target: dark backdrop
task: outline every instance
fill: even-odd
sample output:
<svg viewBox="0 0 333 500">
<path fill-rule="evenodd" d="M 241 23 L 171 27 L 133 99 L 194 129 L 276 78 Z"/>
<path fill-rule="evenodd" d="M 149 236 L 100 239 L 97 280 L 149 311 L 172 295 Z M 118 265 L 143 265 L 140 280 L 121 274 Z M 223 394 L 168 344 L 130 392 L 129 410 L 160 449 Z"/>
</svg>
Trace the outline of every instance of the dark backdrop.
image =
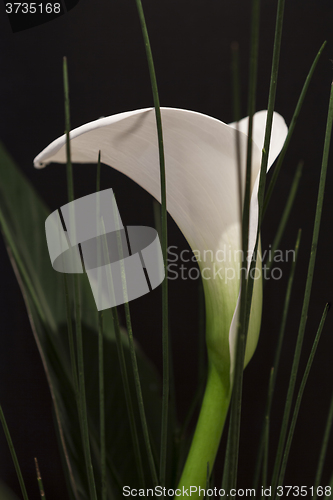
<svg viewBox="0 0 333 500">
<path fill-rule="evenodd" d="M 0 137 L 52 211 L 67 201 L 64 166 L 50 166 L 40 171 L 33 169 L 32 160 L 49 142 L 63 133 L 62 56 L 68 56 L 70 82 L 72 126 L 77 126 L 102 116 L 153 105 L 143 43 L 134 0 L 81 0 L 77 7 L 61 18 L 30 30 L 12 34 L 2 4 L 0 8 L 0 92 L 1 106 Z M 332 76 L 333 38 L 332 34 L 333 4 L 328 0 L 293 0 L 286 3 L 279 81 L 275 108 L 289 123 L 308 70 L 322 42 L 329 41 L 315 74 L 262 231 L 263 249 L 272 243 L 298 160 L 305 159 L 304 171 L 294 209 L 281 245 L 283 249 L 293 249 L 298 228 L 302 226 L 303 234 L 292 304 L 288 320 L 283 362 L 278 380 L 277 401 L 273 408 L 272 425 L 273 443 L 276 436 L 290 368 L 302 303 L 313 225 L 329 94 Z M 162 105 L 189 109 L 205 113 L 227 122 L 232 121 L 230 73 L 230 44 L 239 41 L 241 56 L 242 113 L 246 116 L 249 38 L 250 3 L 246 0 L 227 2 L 220 0 L 145 0 L 144 7 L 153 50 Z M 1 240 L 1 279 L 0 396 L 31 497 L 38 498 L 33 457 L 38 456 L 48 500 L 67 498 L 51 415 L 51 401 L 42 366 L 31 331 L 24 304 L 4 247 Z M 264 400 L 282 309 L 290 263 L 284 263 L 283 278 L 278 282 L 267 284 L 261 337 L 256 353 L 245 373 L 243 419 L 240 462 L 240 486 L 250 487 L 257 439 L 264 407 Z M 285 482 L 292 484 L 312 484 L 332 388 L 332 320 L 329 316 L 308 384 L 290 458 L 291 467 Z M 176 386 L 180 421 L 184 418 L 195 389 L 197 361 L 197 307 L 192 307 L 197 299 L 198 281 L 170 281 L 170 321 L 175 367 Z M 313 291 L 306 332 L 302 370 L 324 306 L 332 298 L 332 225 L 333 161 L 330 160 Z M 102 186 L 114 188 L 124 224 L 154 225 L 151 198 L 132 182 L 105 166 L 102 171 Z M 149 356 L 161 371 L 160 304 L 160 289 L 131 303 L 135 334 Z M 274 29 L 276 2 L 264 0 L 262 4 L 257 109 L 266 109 Z M 1 477 L 18 493 L 19 488 L 5 440 L 0 429 Z M 75 168 L 76 198 L 94 191 L 95 173 L 91 167 L 84 166 Z M 174 223 L 170 220 L 169 243 L 185 249 L 187 244 Z M 331 471 L 329 467 L 325 469 L 323 484 L 327 484 Z"/>
</svg>

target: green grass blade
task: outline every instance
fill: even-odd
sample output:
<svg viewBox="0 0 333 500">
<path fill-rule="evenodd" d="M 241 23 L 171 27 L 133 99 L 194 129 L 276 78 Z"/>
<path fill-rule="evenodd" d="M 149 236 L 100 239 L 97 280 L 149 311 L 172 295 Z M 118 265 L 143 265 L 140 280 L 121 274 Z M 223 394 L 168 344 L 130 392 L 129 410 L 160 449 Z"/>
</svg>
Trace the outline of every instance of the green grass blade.
<svg viewBox="0 0 333 500">
<path fill-rule="evenodd" d="M 74 335 L 73 334 L 72 319 L 70 299 L 69 293 L 68 278 L 66 273 L 64 273 L 63 278 L 65 297 L 66 307 L 67 323 L 68 337 L 71 363 L 72 375 L 73 384 L 77 402 L 79 401 L 78 375 L 77 374 L 77 365 L 75 351 Z"/>
<path fill-rule="evenodd" d="M 317 500 L 317 489 L 321 482 L 323 468 L 326 456 L 327 449 L 331 430 L 333 421 L 333 396 L 332 396 L 328 415 L 322 444 L 315 478 L 314 487 L 314 500 Z"/>
<path fill-rule="evenodd" d="M 91 500 L 97 500 L 97 496 L 91 456 L 89 437 L 88 421 L 86 400 L 84 366 L 83 347 L 83 341 L 81 323 L 81 307 L 80 296 L 79 277 L 76 273 L 74 276 L 74 293 L 75 313 L 76 329 L 77 351 L 78 373 L 79 405 L 79 414 L 85 458 L 86 469 Z M 64 99 L 65 107 L 65 122 L 66 144 L 67 168 L 67 177 L 68 197 L 70 203 L 74 200 L 74 192 L 73 173 L 71 159 L 69 131 L 70 133 L 70 114 L 69 93 L 67 60 L 64 56 L 63 65 Z"/>
<path fill-rule="evenodd" d="M 280 54 L 282 34 L 283 21 L 285 0 L 279 0 L 278 2 L 274 41 L 272 65 L 268 103 L 267 112 L 267 117 L 264 142 L 263 155 L 262 153 L 261 167 L 258 192 L 259 214 L 259 228 L 261 227 L 263 203 L 264 203 L 264 198 L 269 149 L 270 145 L 271 134 L 277 84 Z"/>
<path fill-rule="evenodd" d="M 99 392 L 100 414 L 100 444 L 101 466 L 101 499 L 106 500 L 107 496 L 106 463 L 106 452 L 105 429 L 105 405 L 104 382 L 104 360 L 103 337 L 103 315 L 102 311 L 98 311 L 98 324 L 99 322 L 98 335 L 99 371 Z"/>
<path fill-rule="evenodd" d="M 274 360 L 274 371 L 272 383 L 272 386 L 268 400 L 268 406 L 269 412 L 271 411 L 272 403 L 280 361 L 281 355 L 282 346 L 284 337 L 287 318 L 289 310 L 290 301 L 294 278 L 298 256 L 299 250 L 302 231 L 299 229 L 297 238 L 295 246 L 295 257 L 292 263 L 287 287 L 285 300 L 283 309 L 282 318 L 278 339 L 277 349 L 276 350 Z"/>
<path fill-rule="evenodd" d="M 67 59 L 65 56 L 63 59 L 63 76 L 64 98 L 65 126 L 66 144 L 66 156 L 67 160 L 66 165 L 67 180 L 67 184 L 68 200 L 73 202 L 74 198 L 74 191 L 73 172 L 71 160 L 70 144 L 70 140 L 69 136 L 70 132 L 70 110 L 69 93 L 68 72 L 67 63 Z"/>
<path fill-rule="evenodd" d="M 282 315 L 282 319 L 280 327 L 276 350 L 275 353 L 273 365 L 274 370 L 273 371 L 272 378 L 269 384 L 269 389 L 266 404 L 266 417 L 270 416 L 273 398 L 280 361 L 283 342 L 286 324 L 289 309 L 290 301 L 294 278 L 300 243 L 301 235 L 301 230 L 299 230 L 295 246 L 295 257 L 292 263 L 288 281 Z M 262 459 L 263 459 L 265 435 L 265 427 L 263 427 L 259 443 L 258 457 L 256 462 L 256 466 L 254 480 L 254 486 L 257 491 L 259 483 Z"/>
<path fill-rule="evenodd" d="M 98 311 L 98 356 L 99 378 L 99 402 L 100 424 L 100 440 L 101 484 L 101 500 L 107 500 L 107 481 L 106 458 L 105 418 L 105 405 L 104 372 L 104 353 L 103 330 L 103 311 Z M 99 194 L 100 188 L 101 166 L 100 157 L 101 159 L 101 153 L 99 150 L 97 166 L 96 185 L 97 199 L 96 197 L 97 205 L 96 215 L 97 213 L 96 227 L 98 227 L 99 221 L 100 207 Z M 100 283 L 101 275 L 100 262 L 99 258 L 101 254 L 101 247 L 99 238 L 97 241 L 98 269 L 98 283 Z M 100 291 L 100 284 L 98 288 Z"/>
<path fill-rule="evenodd" d="M 298 368 L 304 335 L 307 319 L 310 298 L 318 243 L 320 226 L 323 203 L 327 170 L 329 152 L 333 117 L 333 86 L 331 86 L 330 98 L 325 137 L 321 170 L 314 227 L 313 232 L 312 243 L 303 303 L 297 343 L 292 369 L 284 413 L 282 426 L 273 474 L 272 484 L 273 492 L 276 489 L 284 445 L 286 436 L 287 428 Z"/>
<path fill-rule="evenodd" d="M 117 309 L 115 306 L 112 310 L 112 315 L 115 331 L 116 341 L 121 373 L 125 395 L 127 408 L 130 424 L 130 429 L 132 437 L 135 459 L 139 477 L 140 484 L 144 489 L 145 483 L 142 460 L 137 430 L 134 413 L 133 405 L 131 397 L 128 374 L 126 364 L 123 344 L 121 339 L 120 324 Z"/>
<path fill-rule="evenodd" d="M 150 440 L 148 426 L 146 418 L 143 398 L 138 367 L 137 362 L 135 350 L 134 340 L 131 320 L 129 307 L 128 303 L 124 303 L 125 311 L 126 324 L 129 337 L 129 343 L 134 377 L 135 385 L 138 401 L 139 410 L 141 419 L 143 433 L 146 446 L 149 463 L 154 486 L 158 486 L 158 479 L 153 455 Z"/>
<path fill-rule="evenodd" d="M 262 214 L 262 221 L 265 214 L 274 188 L 285 156 L 287 150 L 295 128 L 297 120 L 301 110 L 306 94 L 314 72 L 320 57 L 325 47 L 326 42 L 324 42 L 317 54 L 316 58 L 314 60 L 304 84 L 298 101 L 290 124 L 285 142 L 278 159 L 276 167 L 274 168 L 274 172 L 266 193 Z"/>
<path fill-rule="evenodd" d="M 240 420 L 242 388 L 242 374 L 247 332 L 249 321 L 251 307 L 253 287 L 253 279 L 250 278 L 246 280 L 246 289 L 242 283 L 242 296 L 244 293 L 245 299 L 241 298 L 241 320 L 242 330 L 237 343 L 235 375 L 235 385 L 231 408 L 231 415 L 228 440 L 229 442 L 229 436 L 238 445 L 232 444 L 229 449 L 231 452 L 232 461 L 226 460 L 231 480 L 228 487 L 236 488 L 237 474 L 238 450 Z M 259 231 L 261 223 L 261 215 L 264 195 L 267 165 L 275 100 L 282 32 L 284 7 L 284 0 L 279 0 L 277 9 L 271 78 L 269 94 L 266 127 L 260 174 L 258 195 L 259 211 L 259 219 L 257 239 L 254 251 L 254 258 L 251 263 L 251 269 L 256 265 L 258 244 L 259 244 Z M 242 237 L 243 241 L 243 255 L 247 255 L 248 241 L 248 201 L 245 194 Z M 248 156 L 246 186 L 246 190 L 249 180 L 248 176 L 249 170 L 249 164 L 251 156 L 252 128 L 252 122 L 251 118 L 253 110 L 250 104 L 249 109 Z M 253 65 L 256 71 L 258 57 L 256 57 Z M 255 93 L 253 88 L 253 103 Z M 257 17 L 259 21 L 259 12 Z"/>
<path fill-rule="evenodd" d="M 239 217 L 242 221 L 242 213 L 243 209 L 242 204 L 243 192 L 242 185 L 241 162 L 240 137 L 238 130 L 238 122 L 241 117 L 241 103 L 240 80 L 239 55 L 239 47 L 238 43 L 234 42 L 231 46 L 231 68 L 232 82 L 233 104 L 233 121 L 236 122 L 236 129 L 235 138 L 236 142 L 237 164 L 238 191 L 239 209 Z M 254 107 L 253 110 L 254 113 Z"/>
<path fill-rule="evenodd" d="M 150 469 L 154 486 L 158 486 L 158 479 L 155 464 L 153 453 L 151 445 L 149 431 L 146 416 L 138 367 L 135 349 L 133 332 L 127 291 L 126 276 L 125 269 L 123 263 L 123 254 L 121 238 L 119 230 L 119 221 L 117 218 L 117 212 L 115 209 L 114 211 L 116 219 L 115 221 L 117 232 L 117 237 L 118 249 L 120 257 L 121 273 L 124 300 L 125 318 L 129 341 L 129 344 L 132 366 L 135 386 L 143 434 L 147 452 Z"/>
<path fill-rule="evenodd" d="M 306 367 L 300 386 L 296 401 L 287 441 L 282 462 L 281 469 L 279 477 L 278 484 L 282 485 L 283 483 L 286 468 L 293 437 L 296 424 L 302 399 L 304 391 L 306 384 L 317 348 L 321 335 L 325 322 L 329 308 L 329 304 L 326 304 L 318 329 L 311 351 Z"/>
<path fill-rule="evenodd" d="M 144 489 L 145 485 L 143 466 L 137 430 L 135 420 L 134 410 L 132 401 L 128 375 L 123 344 L 121 337 L 120 324 L 118 314 L 117 307 L 112 307 L 111 311 L 116 340 L 117 351 L 125 397 L 128 415 L 136 465 L 139 478 L 140 484 Z M 108 271 L 107 275 L 109 292 L 110 297 L 114 297 L 114 290 L 111 272 L 109 254 L 106 237 L 103 240 L 103 251 L 105 255 L 108 266 Z M 101 233 L 105 235 L 106 233 L 103 217 L 101 217 Z"/>
<path fill-rule="evenodd" d="M 24 500 L 28 500 L 28 497 L 25 485 L 19 464 L 15 450 L 6 421 L 1 405 L 0 407 L 0 419 L 6 438 L 10 451 L 15 468 L 16 472 L 19 482 Z"/>
<path fill-rule="evenodd" d="M 145 46 L 154 103 L 157 129 L 160 167 L 161 201 L 162 208 L 161 213 L 162 247 L 162 252 L 164 263 L 165 278 L 162 284 L 162 335 L 163 357 L 163 385 L 162 408 L 161 441 L 160 466 L 160 484 L 164 486 L 166 474 L 168 417 L 169 383 L 169 353 L 168 310 L 168 291 L 167 268 L 167 216 L 165 166 L 162 125 L 162 123 L 157 83 L 152 53 L 141 0 L 136 0 L 137 7 Z"/>
<path fill-rule="evenodd" d="M 40 493 L 41 500 L 46 500 L 46 497 L 44 488 L 40 471 L 38 463 L 37 458 L 35 458 L 35 463 L 37 478 L 38 485 Z"/>
<path fill-rule="evenodd" d="M 299 161 L 296 171 L 288 197 L 279 225 L 278 229 L 273 242 L 271 250 L 271 255 L 274 256 L 275 252 L 278 248 L 281 240 L 290 215 L 298 188 L 302 173 L 304 163 Z M 266 272 L 269 272 L 273 262 L 273 259 L 265 264 Z"/>
<path fill-rule="evenodd" d="M 247 332 L 245 322 L 247 283 L 245 270 L 243 271 L 241 281 L 241 294 L 240 317 L 237 334 L 236 349 L 235 375 L 232 400 L 231 401 L 231 413 L 229 426 L 226 456 L 221 487 L 227 491 L 236 487 L 237 478 L 240 425 L 243 372 L 244 358 Z M 243 255 L 247 255 L 249 228 L 250 192 L 252 149 L 252 135 L 253 117 L 255 109 L 255 100 L 257 80 L 259 33 L 260 5 L 260 0 L 253 0 L 252 5 L 251 44 L 249 85 L 249 99 L 248 106 L 249 122 L 247 150 L 247 159 L 244 204 L 242 220 L 242 243 Z"/>
</svg>

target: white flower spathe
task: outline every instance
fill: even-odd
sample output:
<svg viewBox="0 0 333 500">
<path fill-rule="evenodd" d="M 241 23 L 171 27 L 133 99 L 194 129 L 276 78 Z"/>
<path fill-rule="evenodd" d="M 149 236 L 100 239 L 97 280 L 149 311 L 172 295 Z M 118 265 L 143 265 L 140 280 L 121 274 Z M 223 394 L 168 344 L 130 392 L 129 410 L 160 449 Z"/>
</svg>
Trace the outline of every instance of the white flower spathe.
<svg viewBox="0 0 333 500">
<path fill-rule="evenodd" d="M 183 233 L 192 249 L 203 255 L 208 249 L 214 257 L 223 247 L 230 250 L 231 260 L 227 257 L 223 263 L 215 261 L 199 263 L 200 268 L 206 268 L 205 274 L 211 278 L 203 280 L 205 292 L 207 323 L 207 344 L 210 357 L 226 379 L 232 380 L 235 353 L 234 344 L 236 332 L 240 281 L 239 276 L 240 260 L 235 258 L 241 249 L 241 223 L 239 209 L 239 196 L 236 139 L 235 134 L 239 133 L 242 185 L 244 190 L 246 162 L 248 117 L 238 123 L 238 133 L 235 129 L 235 124 L 228 125 L 207 115 L 181 109 L 161 108 L 165 157 L 167 209 Z M 157 133 L 154 109 L 143 109 L 102 118 L 84 125 L 70 132 L 72 163 L 96 163 L 100 150 L 102 163 L 109 165 L 134 180 L 160 202 L 160 175 Z M 258 224 L 258 205 L 257 194 L 267 112 L 262 110 L 254 115 L 253 134 L 249 254 L 253 252 Z M 254 352 L 259 334 L 262 296 L 261 281 L 255 282 L 250 325 L 246 354 L 246 364 Z M 35 167 L 40 168 L 50 163 L 66 163 L 66 137 L 62 136 L 49 145 L 34 160 Z M 274 112 L 268 168 L 272 165 L 283 146 L 287 133 L 287 127 L 282 117 Z M 226 282 L 226 270 L 235 269 L 235 278 Z M 220 269 L 220 273 L 216 273 L 216 266 Z"/>
</svg>

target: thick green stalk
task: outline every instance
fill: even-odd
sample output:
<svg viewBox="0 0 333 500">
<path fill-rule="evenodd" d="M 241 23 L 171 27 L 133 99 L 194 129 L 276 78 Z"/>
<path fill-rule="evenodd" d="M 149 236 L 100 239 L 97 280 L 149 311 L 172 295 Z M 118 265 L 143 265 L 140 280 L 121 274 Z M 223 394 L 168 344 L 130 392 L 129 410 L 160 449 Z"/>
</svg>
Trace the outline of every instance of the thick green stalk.
<svg viewBox="0 0 333 500">
<path fill-rule="evenodd" d="M 194 499 L 199 498 L 199 488 L 205 488 L 207 481 L 207 463 L 211 472 L 213 467 L 229 406 L 230 396 L 228 388 L 227 390 L 221 376 L 217 371 L 214 365 L 210 363 L 208 371 L 208 376 L 206 388 L 195 432 L 185 466 L 178 486 L 181 490 L 180 496 L 186 496 L 185 490 L 191 487 L 197 487 L 197 491 L 192 493 L 191 498 Z"/>
</svg>

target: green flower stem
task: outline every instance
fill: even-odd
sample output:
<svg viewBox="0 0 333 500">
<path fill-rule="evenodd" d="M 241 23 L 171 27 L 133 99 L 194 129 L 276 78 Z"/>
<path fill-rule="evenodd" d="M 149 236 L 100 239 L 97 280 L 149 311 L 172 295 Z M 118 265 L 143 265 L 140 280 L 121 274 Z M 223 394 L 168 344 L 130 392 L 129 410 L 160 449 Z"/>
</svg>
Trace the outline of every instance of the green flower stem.
<svg viewBox="0 0 333 500">
<path fill-rule="evenodd" d="M 230 391 L 226 388 L 220 375 L 213 364 L 210 363 L 208 369 L 208 378 L 200 413 L 191 446 L 183 472 L 178 486 L 181 490 L 180 496 L 186 496 L 183 491 L 195 486 L 198 488 L 195 496 L 192 492 L 191 498 L 199 498 L 199 487 L 205 488 L 207 480 L 207 464 L 209 464 L 209 470 L 212 470 L 226 418 L 229 406 L 230 398 Z"/>
</svg>

